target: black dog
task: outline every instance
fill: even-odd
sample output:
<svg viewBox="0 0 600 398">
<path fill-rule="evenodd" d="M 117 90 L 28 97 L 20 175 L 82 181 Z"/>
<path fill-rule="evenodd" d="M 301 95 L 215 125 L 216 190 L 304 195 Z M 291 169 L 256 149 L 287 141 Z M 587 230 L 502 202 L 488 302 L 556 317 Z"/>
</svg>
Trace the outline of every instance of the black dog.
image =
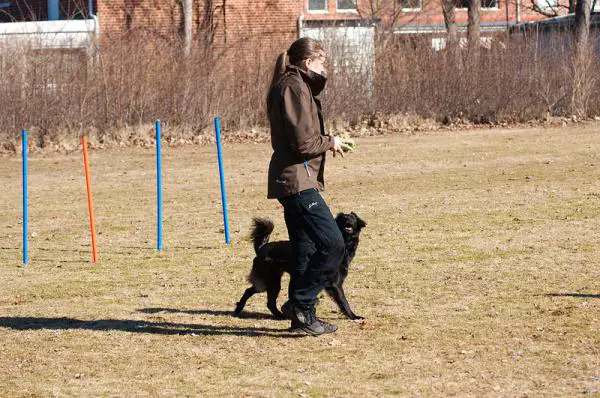
<svg viewBox="0 0 600 398">
<path fill-rule="evenodd" d="M 281 288 L 281 279 L 284 272 L 289 272 L 294 266 L 293 262 L 292 247 L 289 241 L 268 242 L 274 227 L 273 223 L 267 219 L 255 218 L 252 233 L 252 238 L 256 255 L 253 262 L 253 268 L 247 280 L 253 285 L 247 289 L 236 306 L 235 315 L 240 315 L 248 299 L 256 293 L 267 291 L 267 307 L 275 317 L 281 319 L 285 318 L 277 306 L 276 301 Z M 345 246 L 345 253 L 337 271 L 330 276 L 329 284 L 325 289 L 346 316 L 352 320 L 363 319 L 352 312 L 344 293 L 343 284 L 348 274 L 350 264 L 355 255 L 361 230 L 367 225 L 353 212 L 349 214 L 341 213 L 337 215 L 336 222 L 344 238 Z"/>
</svg>

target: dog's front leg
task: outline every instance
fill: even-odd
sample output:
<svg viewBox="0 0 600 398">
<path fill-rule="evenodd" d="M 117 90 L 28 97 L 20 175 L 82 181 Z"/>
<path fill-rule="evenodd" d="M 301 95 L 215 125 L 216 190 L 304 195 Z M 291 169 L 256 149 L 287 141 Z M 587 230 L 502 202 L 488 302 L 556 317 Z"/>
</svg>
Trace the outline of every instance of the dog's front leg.
<svg viewBox="0 0 600 398">
<path fill-rule="evenodd" d="M 236 305 L 236 309 L 235 309 L 234 313 L 236 316 L 240 316 L 243 309 L 248 299 L 257 292 L 257 291 L 254 286 L 252 286 L 247 289 L 246 290 L 240 300 Z"/>
<path fill-rule="evenodd" d="M 281 283 L 280 279 L 274 278 L 269 284 L 267 291 L 267 306 L 268 308 L 276 319 L 286 319 L 282 312 L 278 309 L 276 301 L 281 289 Z"/>
<path fill-rule="evenodd" d="M 331 296 L 338 306 L 341 311 L 349 318 L 353 320 L 359 320 L 364 318 L 353 313 L 347 300 L 342 286 L 337 284 L 334 284 L 326 288 L 327 293 Z"/>
</svg>

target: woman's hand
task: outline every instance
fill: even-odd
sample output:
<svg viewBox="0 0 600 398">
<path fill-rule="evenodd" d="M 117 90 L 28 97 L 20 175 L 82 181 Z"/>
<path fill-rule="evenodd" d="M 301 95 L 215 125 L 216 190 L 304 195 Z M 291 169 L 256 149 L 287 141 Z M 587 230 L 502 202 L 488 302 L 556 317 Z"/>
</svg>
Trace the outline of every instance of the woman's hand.
<svg viewBox="0 0 600 398">
<path fill-rule="evenodd" d="M 334 146 L 330 149 L 334 152 L 333 153 L 334 158 L 338 152 L 343 158 L 344 156 L 344 152 L 347 151 L 351 151 L 354 149 L 342 141 L 339 137 L 335 136 L 334 137 Z"/>
</svg>

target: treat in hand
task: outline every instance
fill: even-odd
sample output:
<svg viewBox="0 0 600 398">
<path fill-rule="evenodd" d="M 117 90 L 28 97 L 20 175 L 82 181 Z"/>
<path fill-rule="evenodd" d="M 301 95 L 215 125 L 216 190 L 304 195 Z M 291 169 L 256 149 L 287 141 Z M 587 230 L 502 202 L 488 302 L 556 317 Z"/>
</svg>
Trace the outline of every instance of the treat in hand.
<svg viewBox="0 0 600 398">
<path fill-rule="evenodd" d="M 339 137 L 345 145 L 347 145 L 350 149 L 346 148 L 348 147 L 343 147 L 343 151 L 346 152 L 350 150 L 354 150 L 356 148 L 356 144 L 353 139 L 348 136 L 344 135 L 340 135 Z"/>
</svg>

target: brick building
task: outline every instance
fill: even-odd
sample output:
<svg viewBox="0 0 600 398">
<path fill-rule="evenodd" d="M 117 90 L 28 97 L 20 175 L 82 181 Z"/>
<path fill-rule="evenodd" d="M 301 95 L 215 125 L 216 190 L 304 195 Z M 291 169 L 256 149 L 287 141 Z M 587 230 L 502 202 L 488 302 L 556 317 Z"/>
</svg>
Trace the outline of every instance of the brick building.
<svg viewBox="0 0 600 398">
<path fill-rule="evenodd" d="M 445 30 L 440 0 L 193 0 L 193 31 L 196 38 L 208 38 L 217 46 L 236 46 L 251 40 L 282 48 L 303 33 L 303 29 L 315 29 L 320 27 L 344 25 L 349 26 L 368 25 L 375 21 L 399 34 L 442 34 Z M 183 13 L 181 0 L 0 0 L 0 21 L 25 21 L 53 19 L 86 19 L 91 12 L 98 17 L 101 37 L 112 37 L 133 32 L 145 32 L 174 37 L 182 31 Z M 557 0 L 481 0 L 481 32 L 503 30 L 520 22 L 542 19 L 542 14 L 533 11 L 534 4 L 546 10 L 558 5 Z M 460 31 L 467 21 L 466 0 L 456 0 L 456 20 Z"/>
</svg>

